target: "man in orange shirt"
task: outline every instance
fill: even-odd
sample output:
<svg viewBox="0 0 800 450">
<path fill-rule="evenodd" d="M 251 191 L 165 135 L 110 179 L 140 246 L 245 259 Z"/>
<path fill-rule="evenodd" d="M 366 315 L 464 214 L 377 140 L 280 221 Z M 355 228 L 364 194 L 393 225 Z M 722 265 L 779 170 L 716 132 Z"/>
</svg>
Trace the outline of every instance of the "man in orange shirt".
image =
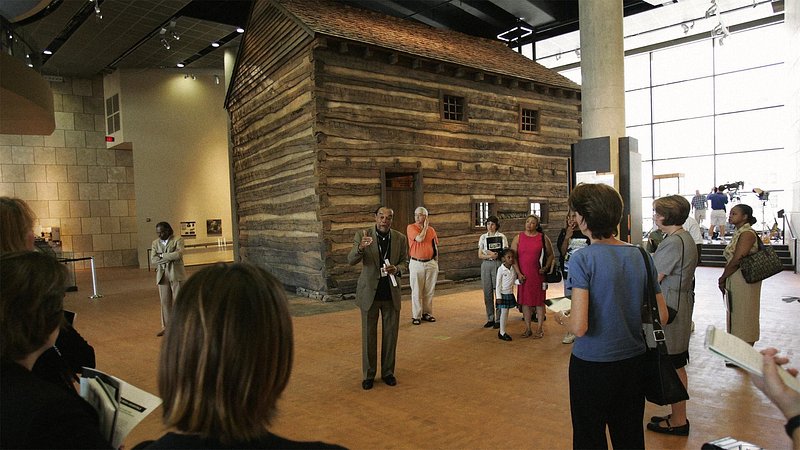
<svg viewBox="0 0 800 450">
<path fill-rule="evenodd" d="M 432 302 L 439 269 L 438 264 L 438 237 L 434 228 L 429 225 L 427 208 L 419 207 L 415 211 L 415 223 L 407 225 L 407 234 L 409 245 L 409 272 L 412 302 L 412 324 L 419 325 L 422 320 L 429 322 L 437 321 L 432 315 Z"/>
</svg>

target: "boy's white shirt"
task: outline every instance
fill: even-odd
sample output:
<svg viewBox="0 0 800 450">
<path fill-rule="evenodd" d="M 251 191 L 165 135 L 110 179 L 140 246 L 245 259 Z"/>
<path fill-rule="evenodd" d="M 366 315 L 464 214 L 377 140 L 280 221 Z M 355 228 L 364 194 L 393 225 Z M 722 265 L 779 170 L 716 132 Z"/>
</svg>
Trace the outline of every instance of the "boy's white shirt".
<svg viewBox="0 0 800 450">
<path fill-rule="evenodd" d="M 495 289 L 497 294 L 497 298 L 500 299 L 502 294 L 513 294 L 514 282 L 518 278 L 513 266 L 507 268 L 503 263 L 498 269 L 496 280 L 496 285 Z"/>
</svg>

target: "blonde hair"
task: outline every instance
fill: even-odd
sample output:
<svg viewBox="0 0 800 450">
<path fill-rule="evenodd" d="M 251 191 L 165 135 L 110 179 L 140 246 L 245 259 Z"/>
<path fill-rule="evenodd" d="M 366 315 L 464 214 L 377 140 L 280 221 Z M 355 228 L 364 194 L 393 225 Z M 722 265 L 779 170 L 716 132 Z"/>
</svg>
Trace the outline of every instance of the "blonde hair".
<svg viewBox="0 0 800 450">
<path fill-rule="evenodd" d="M 163 418 L 165 424 L 180 431 L 218 440 L 224 444 L 253 440 L 263 436 L 275 412 L 277 400 L 288 383 L 293 362 L 293 341 L 292 324 L 283 287 L 277 279 L 262 268 L 247 264 L 238 263 L 229 265 L 219 264 L 204 269 L 192 276 L 182 287 L 176 300 L 173 313 L 167 326 L 161 352 L 158 380 L 160 394 L 163 399 Z"/>
<path fill-rule="evenodd" d="M 35 219 L 35 215 L 29 206 L 21 199 L 2 196 L 0 199 L 0 251 L 4 252 L 27 251 L 31 250 L 27 234 L 32 231 Z"/>
</svg>

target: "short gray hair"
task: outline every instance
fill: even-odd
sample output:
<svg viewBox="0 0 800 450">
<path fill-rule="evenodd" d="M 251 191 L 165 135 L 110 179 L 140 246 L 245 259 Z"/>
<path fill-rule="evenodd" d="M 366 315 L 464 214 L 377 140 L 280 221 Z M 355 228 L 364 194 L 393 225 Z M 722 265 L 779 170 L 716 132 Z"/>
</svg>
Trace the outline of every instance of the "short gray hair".
<svg viewBox="0 0 800 450">
<path fill-rule="evenodd" d="M 414 212 L 415 215 L 420 213 L 424 213 L 425 215 L 429 215 L 428 211 L 425 207 L 419 206 L 421 207 L 417 207 Z"/>
</svg>

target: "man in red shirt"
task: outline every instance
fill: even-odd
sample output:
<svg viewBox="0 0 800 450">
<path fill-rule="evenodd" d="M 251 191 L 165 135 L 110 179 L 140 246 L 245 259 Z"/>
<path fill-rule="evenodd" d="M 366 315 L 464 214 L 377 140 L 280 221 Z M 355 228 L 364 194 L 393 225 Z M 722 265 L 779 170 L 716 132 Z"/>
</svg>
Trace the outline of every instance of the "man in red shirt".
<svg viewBox="0 0 800 450">
<path fill-rule="evenodd" d="M 422 320 L 429 322 L 437 321 L 432 315 L 432 302 L 439 269 L 438 264 L 438 237 L 434 228 L 429 225 L 427 208 L 419 207 L 415 209 L 415 223 L 407 225 L 407 234 L 409 245 L 409 270 L 412 304 L 412 322 L 415 326 L 420 324 Z"/>
</svg>

